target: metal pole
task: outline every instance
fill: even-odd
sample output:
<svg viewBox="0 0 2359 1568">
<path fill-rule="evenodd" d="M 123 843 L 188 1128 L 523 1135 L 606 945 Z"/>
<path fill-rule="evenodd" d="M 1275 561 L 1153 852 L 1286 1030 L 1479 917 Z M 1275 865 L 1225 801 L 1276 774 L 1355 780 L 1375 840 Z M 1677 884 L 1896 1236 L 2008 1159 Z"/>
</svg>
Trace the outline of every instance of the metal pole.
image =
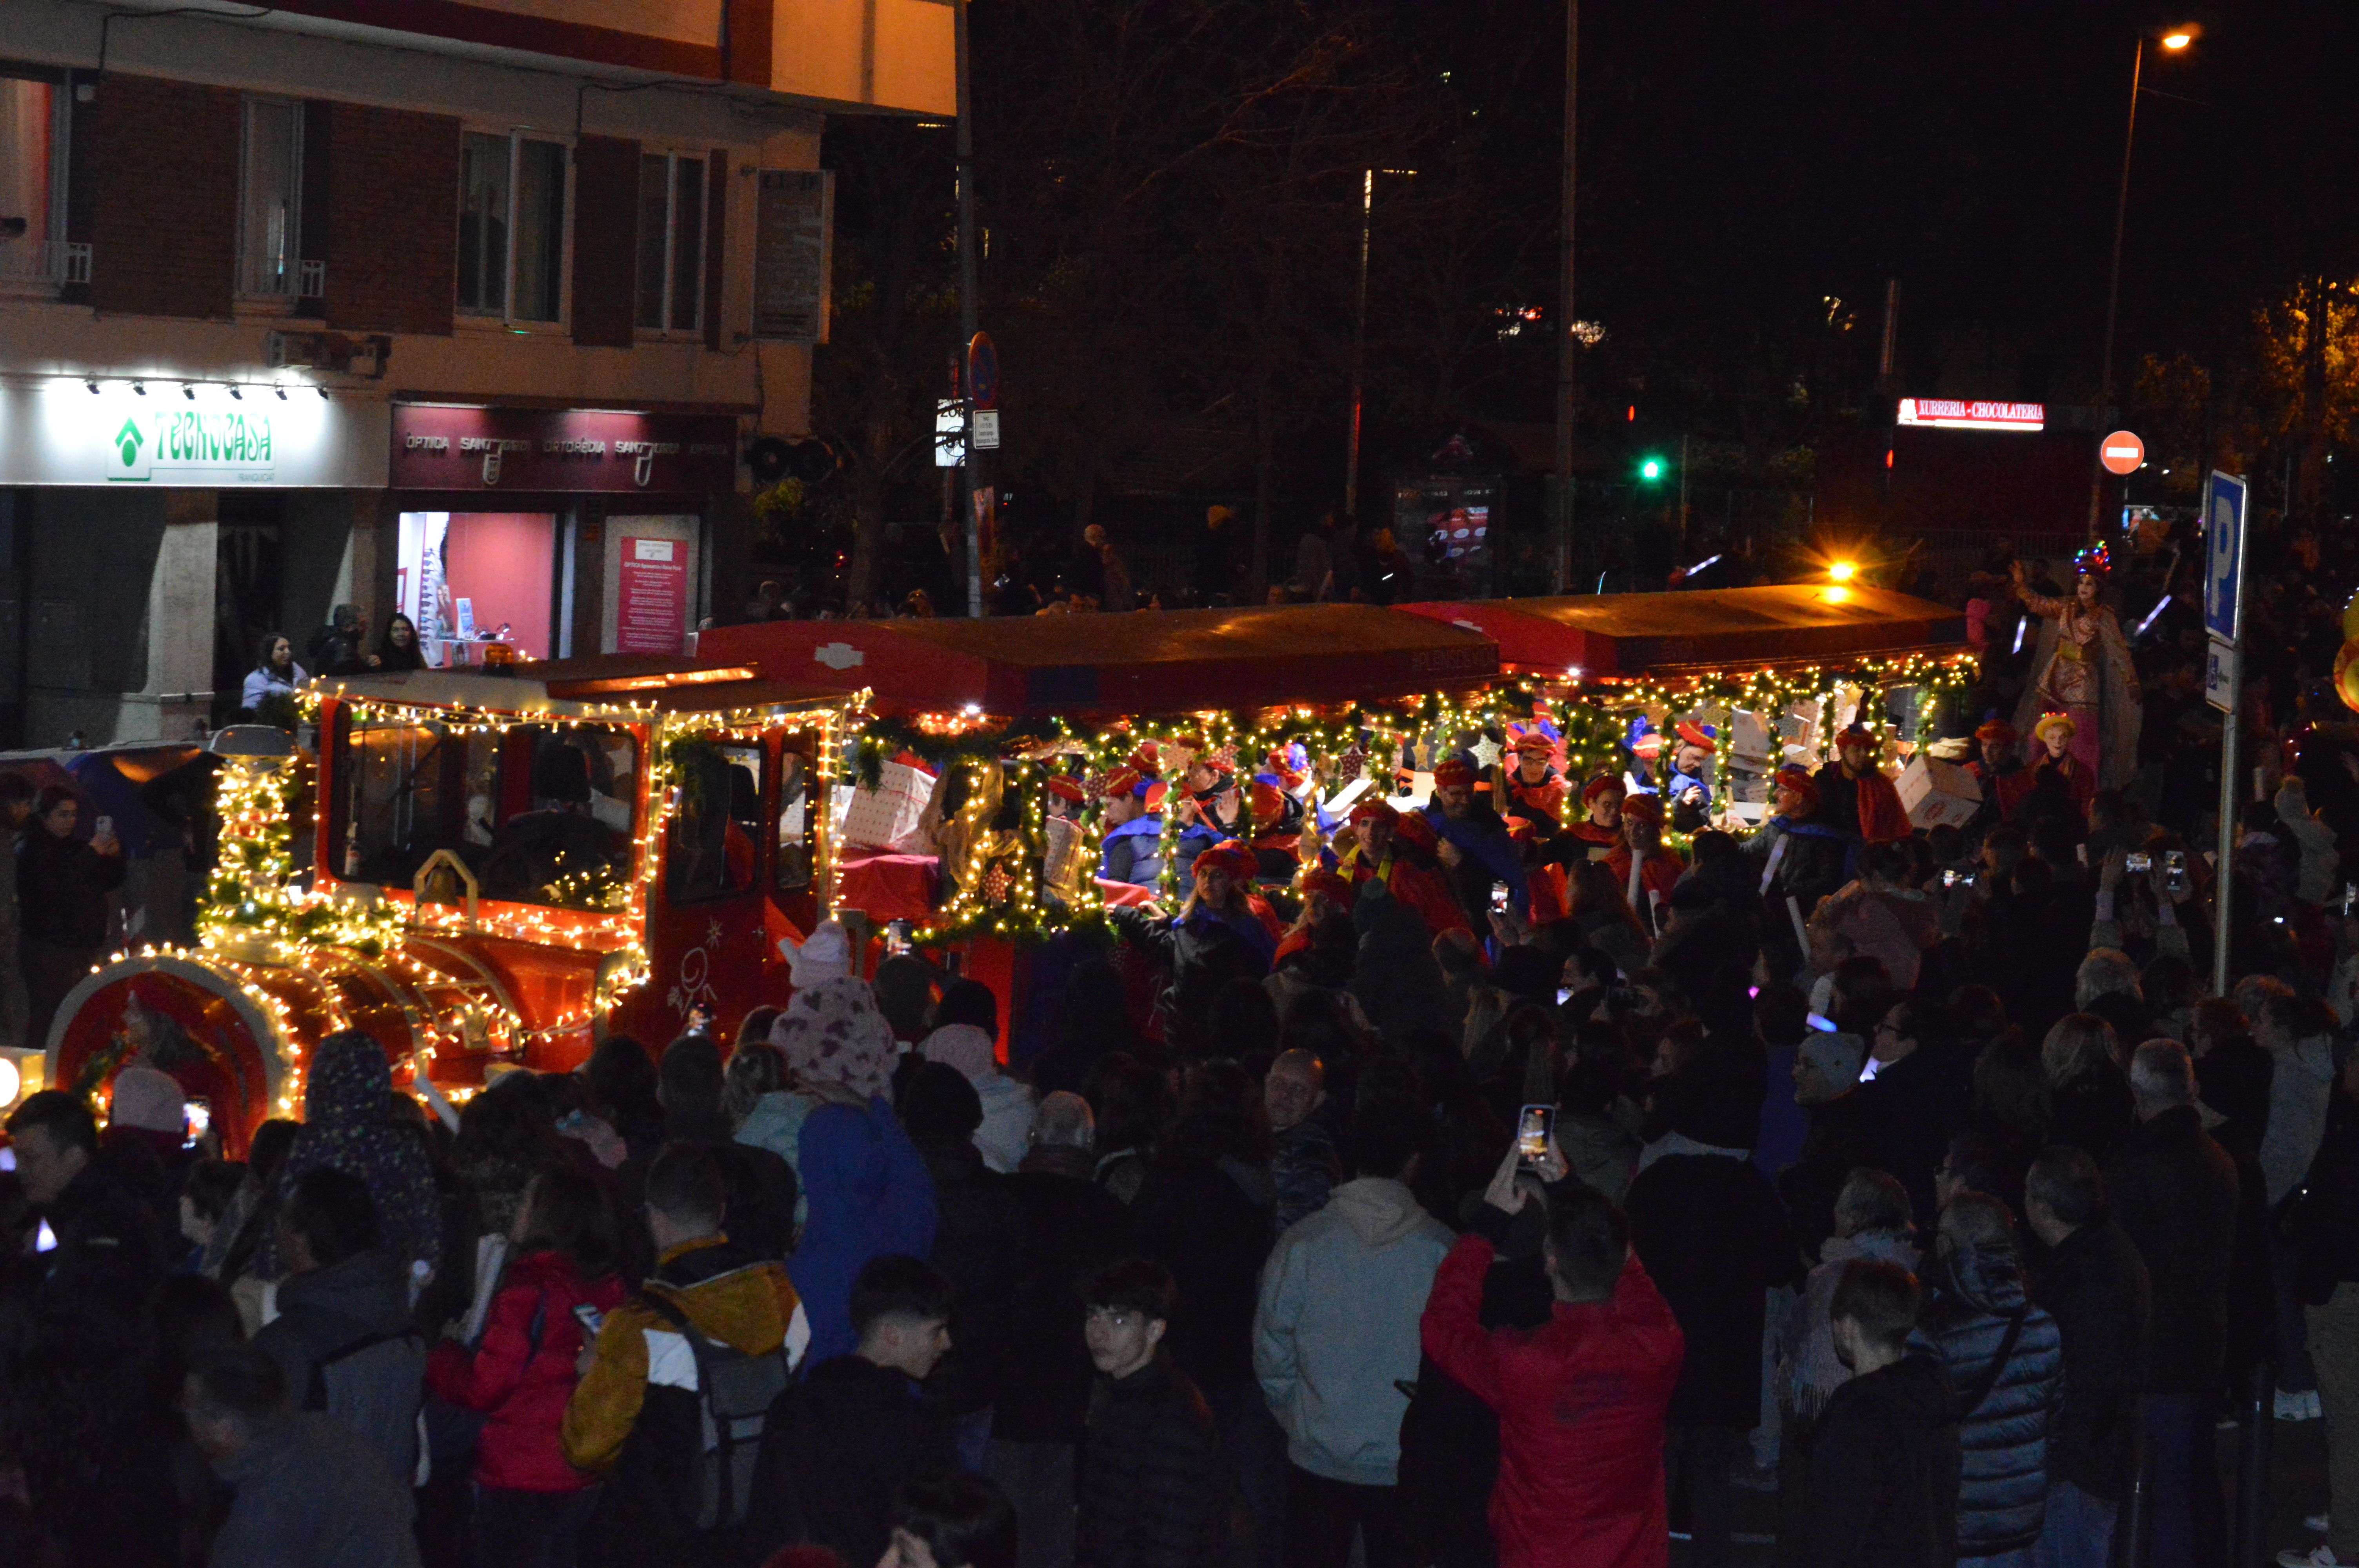
<svg viewBox="0 0 2359 1568">
<path fill-rule="evenodd" d="M 1344 508 L 1346 517 L 1355 517 L 1363 423 L 1364 350 L 1369 273 L 1375 168 L 1364 171 L 1363 222 L 1358 264 L 1351 395 L 1351 411 Z"/>
<path fill-rule="evenodd" d="M 967 0 L 954 0 L 958 254 L 962 380 L 961 392 L 970 410 L 966 447 L 963 523 L 967 561 L 967 614 L 976 619 L 983 615 L 983 583 L 979 522 L 974 506 L 976 457 L 972 428 L 973 388 L 965 383 L 966 352 L 979 329 L 979 286 L 975 238 L 973 152 L 973 114 Z"/>
<path fill-rule="evenodd" d="M 2136 39 L 2130 96 L 2112 244 L 2101 375 L 2100 408 L 2111 411 L 2114 398 L 2114 341 L 2122 254 L 2142 70 L 2144 34 Z M 2099 465 L 2093 473 L 2087 523 L 2088 536 L 2098 536 L 2104 470 Z"/>
<path fill-rule="evenodd" d="M 1558 373 L 1554 465 L 1557 478 L 1556 536 L 1551 588 L 1558 594 L 1566 591 L 1572 542 L 1572 468 L 1573 464 L 1576 359 L 1575 319 L 1575 243 L 1579 39 L 1579 0 L 1566 0 L 1565 83 L 1560 206 Z"/>
<path fill-rule="evenodd" d="M 2240 714 L 2242 697 L 2241 643 L 2237 643 L 2230 655 L 2232 666 L 2230 705 L 2223 714 L 2223 761 L 2214 889 L 2213 941 L 2214 952 L 2213 995 L 2223 997 L 2230 993 L 2230 939 L 2235 825 L 2241 800 L 2238 778 L 2240 767 Z"/>
<path fill-rule="evenodd" d="M 2240 1400 L 2235 1531 L 2231 1550 L 2232 1563 L 2258 1565 L 2267 1561 L 2266 1543 L 2268 1534 L 2268 1476 L 2273 1422 L 2274 1357 L 2266 1357 L 2252 1368 Z"/>
</svg>

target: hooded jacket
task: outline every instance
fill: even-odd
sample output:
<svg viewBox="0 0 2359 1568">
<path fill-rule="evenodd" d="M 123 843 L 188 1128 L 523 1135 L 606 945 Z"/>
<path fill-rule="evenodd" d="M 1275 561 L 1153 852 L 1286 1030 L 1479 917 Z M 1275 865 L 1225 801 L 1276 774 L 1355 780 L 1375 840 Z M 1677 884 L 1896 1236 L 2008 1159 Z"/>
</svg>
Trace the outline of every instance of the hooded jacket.
<svg viewBox="0 0 2359 1568">
<path fill-rule="evenodd" d="M 809 1195 L 800 1183 L 800 1132 L 815 1104 L 810 1097 L 789 1090 L 772 1090 L 760 1096 L 734 1131 L 734 1141 L 777 1154 L 795 1173 L 798 1184 L 794 1217 L 798 1231 L 809 1222 Z"/>
<path fill-rule="evenodd" d="M 482 1339 L 473 1352 L 451 1340 L 435 1346 L 428 1365 L 428 1386 L 436 1396 L 460 1408 L 487 1415 L 478 1441 L 473 1478 L 482 1487 L 562 1494 L 590 1485 L 591 1478 L 567 1463 L 560 1441 L 564 1413 L 577 1380 L 576 1365 L 586 1334 L 574 1310 L 584 1305 L 603 1314 L 613 1312 L 625 1299 L 622 1285 L 614 1276 L 585 1281 L 563 1252 L 545 1250 L 527 1254 L 512 1263 L 486 1315 Z"/>
<path fill-rule="evenodd" d="M 1400 1423 L 1407 1400 L 1396 1384 L 1417 1379 L 1419 1362 L 1419 1322 L 1437 1269 L 1452 1246 L 1451 1234 L 1420 1207 L 1408 1187 L 1395 1180 L 1366 1176 L 1335 1187 L 1325 1206 L 1284 1231 L 1263 1270 L 1254 1334 L 1254 1368 L 1269 1407 L 1288 1436 L 1289 1459 L 1311 1474 L 1360 1486 L 1391 1487 L 1397 1480 Z"/>
<path fill-rule="evenodd" d="M 836 1104 L 821 1105 L 810 1114 L 801 1130 L 799 1170 L 809 1202 L 809 1222 L 788 1269 L 810 1320 L 812 1360 L 850 1353 L 857 1346 L 849 1314 L 849 1294 L 860 1271 L 874 1257 L 894 1254 L 929 1257 L 937 1226 L 935 1194 L 927 1167 L 885 1100 L 875 1099 L 864 1111 Z"/>
<path fill-rule="evenodd" d="M 1799 1560 L 1815 1568 L 1951 1568 L 1963 1546 L 1957 1534 L 1961 1459 L 1952 1391 L 1938 1359 L 1913 1354 L 1881 1370 L 1850 1379 L 1836 1390 L 1817 1426 L 1810 1454 L 1804 1506 L 1798 1511 L 1807 1532 Z"/>
<path fill-rule="evenodd" d="M 1957 1552 L 1961 1557 L 1990 1556 L 2027 1548 L 2038 1539 L 2044 1519 L 2050 1419 L 2060 1396 L 2064 1366 L 2060 1340 L 2053 1317 L 2027 1300 L 2017 1262 L 2013 1254 L 1966 1246 L 1951 1252 L 1940 1273 L 1938 1291 L 1920 1320 L 1918 1336 L 1940 1356 L 1958 1397 L 1961 1465 L 1957 1508 Z M 1994 1381 L 1991 1368 L 2003 1348 L 2011 1321 L 2019 1314 L 2024 1324 Z M 1963 1402 L 1985 1384 L 1989 1390 L 1968 1411 Z"/>
<path fill-rule="evenodd" d="M 407 1263 L 382 1250 L 371 1249 L 280 1282 L 277 1294 L 277 1316 L 256 1334 L 253 1343 L 277 1361 L 292 1405 L 327 1411 L 360 1433 L 384 1454 L 392 1472 L 407 1485 L 418 1461 L 416 1422 L 427 1358 L 425 1345 L 412 1331 Z"/>
<path fill-rule="evenodd" d="M 1438 1271 L 1421 1326 L 1423 1347 L 1440 1368 L 1499 1413 L 1501 1459 L 1489 1512 L 1502 1568 L 1658 1568 L 1669 1561 L 1663 1460 L 1665 1415 L 1682 1362 L 1679 1325 L 1633 1251 L 1606 1303 L 1555 1303 L 1549 1323 L 1535 1330 L 1485 1329 L 1479 1320 L 1484 1278 L 1495 1256 L 1492 1242 L 1480 1236 L 1462 1237 Z"/>
</svg>

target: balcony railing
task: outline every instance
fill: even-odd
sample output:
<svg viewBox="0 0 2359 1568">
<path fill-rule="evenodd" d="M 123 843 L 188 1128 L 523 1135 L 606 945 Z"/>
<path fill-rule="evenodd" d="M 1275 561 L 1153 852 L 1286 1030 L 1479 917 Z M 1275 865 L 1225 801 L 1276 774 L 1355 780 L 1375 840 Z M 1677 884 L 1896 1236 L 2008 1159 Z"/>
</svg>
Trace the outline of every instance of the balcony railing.
<svg viewBox="0 0 2359 1568">
<path fill-rule="evenodd" d="M 0 240 L 0 280 L 60 285 L 90 283 L 92 248 L 89 243 L 60 241 L 37 241 L 19 238 Z"/>
</svg>

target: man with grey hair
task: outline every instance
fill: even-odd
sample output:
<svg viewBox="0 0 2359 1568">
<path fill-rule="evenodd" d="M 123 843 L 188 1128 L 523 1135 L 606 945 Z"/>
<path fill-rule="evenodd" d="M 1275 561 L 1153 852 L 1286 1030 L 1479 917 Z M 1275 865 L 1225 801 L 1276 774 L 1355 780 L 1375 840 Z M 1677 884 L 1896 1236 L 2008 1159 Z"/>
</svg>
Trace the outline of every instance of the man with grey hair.
<svg viewBox="0 0 2359 1568">
<path fill-rule="evenodd" d="M 2142 1040 L 2154 1033 L 2143 992 L 2141 971 L 2134 959 L 2117 948 L 2095 947 L 2087 952 L 2075 974 L 2074 1010 L 2104 1019 L 2124 1043 Z"/>
<path fill-rule="evenodd" d="M 2129 1075 L 2137 1123 L 2107 1168 L 2104 1185 L 2114 1214 L 2146 1264 L 2153 1305 L 2146 1377 L 2146 1429 L 2155 1505 L 2152 1563 L 2160 1568 L 2217 1559 L 2225 1542 L 2218 1488 L 2197 1481 L 2210 1463 L 2213 1407 L 2224 1371 L 2230 1276 L 2235 1249 L 2239 1186 L 2235 1162 L 2202 1129 L 2196 1105 L 2192 1063 L 2185 1045 L 2156 1038 L 2136 1048 Z"/>
<path fill-rule="evenodd" d="M 1083 1335 L 1082 1282 L 1133 1251 L 1127 1207 L 1093 1180 L 1094 1131 L 1091 1107 L 1079 1096 L 1060 1090 L 1042 1098 L 1029 1135 L 1030 1146 L 1016 1172 L 1005 1179 L 1023 1210 L 1026 1244 L 1012 1300 L 1013 1321 L 1022 1325 L 1000 1358 L 994 1390 L 993 1429 L 984 1468 L 1008 1497 L 1018 1519 L 1018 1563 L 1024 1568 L 1063 1568 L 1074 1554 L 1075 1452 L 1083 1433 L 1095 1372 Z"/>
<path fill-rule="evenodd" d="M 1778 1189 L 1790 1215 L 1794 1237 L 1807 1257 L 1819 1258 L 1821 1246 L 1835 1232 L 1834 1205 L 1838 1193 L 1854 1168 L 1879 1166 L 1882 1138 L 1879 1085 L 1860 1083 L 1867 1045 L 1860 1035 L 1813 1030 L 1799 1044 L 1792 1073 L 1796 1100 L 1808 1117 L 1808 1129 L 1798 1160 L 1778 1177 Z"/>
</svg>

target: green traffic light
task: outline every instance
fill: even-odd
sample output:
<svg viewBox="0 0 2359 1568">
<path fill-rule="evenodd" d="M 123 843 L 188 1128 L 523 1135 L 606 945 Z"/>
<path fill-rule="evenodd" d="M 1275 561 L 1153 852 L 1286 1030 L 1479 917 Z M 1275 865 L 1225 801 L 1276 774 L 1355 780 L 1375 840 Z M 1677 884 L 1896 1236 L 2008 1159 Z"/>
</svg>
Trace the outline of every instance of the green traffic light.
<svg viewBox="0 0 2359 1568">
<path fill-rule="evenodd" d="M 1647 458 L 1640 465 L 1640 477 L 1646 481 L 1652 481 L 1661 479 L 1664 470 L 1664 463 L 1659 458 Z"/>
</svg>

